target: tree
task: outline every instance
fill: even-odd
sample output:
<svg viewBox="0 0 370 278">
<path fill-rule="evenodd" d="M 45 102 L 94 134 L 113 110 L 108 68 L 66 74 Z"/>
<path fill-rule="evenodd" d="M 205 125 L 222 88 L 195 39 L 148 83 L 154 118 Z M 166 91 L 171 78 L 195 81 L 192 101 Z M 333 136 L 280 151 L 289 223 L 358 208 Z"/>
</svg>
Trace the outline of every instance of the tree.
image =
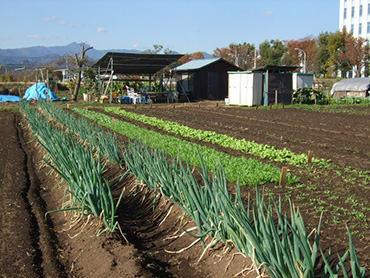
<svg viewBox="0 0 370 278">
<path fill-rule="evenodd" d="M 345 39 L 345 50 L 344 52 L 340 54 L 338 58 L 340 63 L 346 63 L 350 66 L 348 67 L 353 69 L 355 74 L 355 77 L 360 77 L 361 71 L 361 70 L 365 65 L 365 61 L 369 60 L 368 59 L 368 47 L 366 44 L 366 40 L 362 38 L 355 38 L 352 36 L 346 36 Z"/>
<path fill-rule="evenodd" d="M 238 66 L 243 69 L 249 69 L 253 68 L 254 62 L 254 58 L 255 46 L 252 44 L 244 42 L 245 43 L 234 44 L 236 43 L 231 43 L 228 47 L 220 48 L 216 48 L 213 55 L 215 57 L 219 57 L 224 59 Z"/>
<path fill-rule="evenodd" d="M 331 35 L 331 33 L 327 32 L 323 32 L 321 33 L 320 33 L 317 39 L 317 47 L 318 49 L 314 65 L 314 72 L 319 75 L 323 75 L 326 76 L 329 66 L 328 62 L 330 58 L 330 54 L 328 49 L 329 39 Z"/>
<path fill-rule="evenodd" d="M 300 65 L 304 58 L 301 54 L 301 51 L 296 50 L 297 48 L 306 51 L 306 68 L 307 72 L 313 72 L 314 68 L 318 51 L 317 40 L 312 37 L 307 37 L 299 40 L 290 40 L 285 42 L 287 47 L 287 51 L 289 59 L 289 61 L 287 57 L 285 60 L 285 64 L 296 65 Z"/>
<path fill-rule="evenodd" d="M 203 53 L 199 51 L 197 52 L 195 52 L 191 54 L 186 54 L 178 60 L 180 64 L 182 64 L 192 61 L 192 60 L 203 59 L 205 58 Z"/>
<path fill-rule="evenodd" d="M 287 52 L 287 48 L 286 47 L 281 41 L 277 40 L 273 40 L 269 41 L 267 40 L 263 42 L 262 42 L 259 47 L 259 51 L 263 66 L 264 65 L 270 65 L 274 66 L 281 65 L 283 64 L 282 59 L 286 53 Z"/>
<path fill-rule="evenodd" d="M 72 100 L 77 101 L 79 90 L 80 90 L 82 73 L 82 69 L 87 63 L 87 58 L 85 58 L 85 53 L 89 50 L 93 48 L 94 47 L 91 47 L 85 48 L 85 44 L 83 43 L 81 43 L 81 53 L 79 57 L 77 53 L 75 53 L 75 62 L 78 68 L 77 77 L 76 82 L 75 80 L 74 88 L 72 96 Z"/>
<path fill-rule="evenodd" d="M 329 59 L 326 65 L 328 68 L 328 73 L 333 73 L 336 78 L 339 70 L 342 72 L 342 77 L 346 72 L 351 69 L 351 67 L 348 62 L 348 60 L 343 57 L 339 61 L 339 56 L 345 52 L 345 38 L 349 35 L 346 30 L 346 29 L 341 30 L 343 31 L 338 31 L 330 35 L 328 43 L 328 47 Z"/>
<path fill-rule="evenodd" d="M 96 78 L 96 72 L 93 68 L 89 67 L 90 68 L 86 68 L 83 72 L 84 72 L 84 87 L 87 91 L 88 93 L 92 95 L 98 92 L 98 82 Z"/>
</svg>

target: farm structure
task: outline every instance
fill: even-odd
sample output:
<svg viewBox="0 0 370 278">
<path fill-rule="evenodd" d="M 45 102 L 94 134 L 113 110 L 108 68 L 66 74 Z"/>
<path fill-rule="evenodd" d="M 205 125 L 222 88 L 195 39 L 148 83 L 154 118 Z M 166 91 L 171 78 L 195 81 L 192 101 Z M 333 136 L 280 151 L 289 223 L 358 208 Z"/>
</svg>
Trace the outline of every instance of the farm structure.
<svg viewBox="0 0 370 278">
<path fill-rule="evenodd" d="M 293 73 L 293 90 L 296 90 L 302 88 L 312 88 L 313 86 L 313 74 L 311 73 Z"/>
<path fill-rule="evenodd" d="M 369 95 L 370 83 L 370 77 L 365 77 L 367 78 L 355 78 L 345 79 L 338 82 L 334 84 L 331 91 L 331 95 L 335 98 L 346 97 L 368 97 Z"/>
<path fill-rule="evenodd" d="M 231 105 L 267 105 L 280 103 L 287 104 L 291 104 L 293 89 L 293 84 L 298 88 L 308 86 L 312 86 L 312 81 L 310 82 L 313 76 L 309 74 L 305 75 L 292 74 L 299 67 L 291 66 L 266 66 L 264 67 L 255 69 L 251 71 L 241 72 L 229 72 L 229 99 Z"/>
<path fill-rule="evenodd" d="M 108 52 L 92 66 L 97 69 L 99 80 L 104 80 L 105 82 L 104 88 L 101 88 L 103 96 L 109 93 L 111 99 L 112 96 L 112 87 L 111 85 L 113 80 L 118 81 L 118 80 L 125 81 L 139 81 L 148 82 L 150 89 L 153 79 L 153 75 L 171 65 L 176 66 L 178 59 L 182 57 L 182 54 L 142 54 L 126 53 Z"/>
<path fill-rule="evenodd" d="M 221 58 L 214 58 L 212 59 L 202 59 L 194 60 L 175 68 L 177 75 L 177 91 L 178 91 L 187 95 L 190 100 L 202 100 L 206 99 L 211 100 L 221 100 L 228 96 L 228 71 L 234 71 L 241 70 L 240 68 Z"/>
</svg>

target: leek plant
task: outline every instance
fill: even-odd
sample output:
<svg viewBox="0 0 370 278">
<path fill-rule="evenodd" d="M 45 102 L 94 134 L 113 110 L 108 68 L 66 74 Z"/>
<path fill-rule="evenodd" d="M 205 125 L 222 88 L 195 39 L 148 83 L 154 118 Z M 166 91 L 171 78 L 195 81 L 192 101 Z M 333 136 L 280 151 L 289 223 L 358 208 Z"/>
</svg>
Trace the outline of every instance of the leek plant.
<svg viewBox="0 0 370 278">
<path fill-rule="evenodd" d="M 92 214 L 97 217 L 101 217 L 106 228 L 101 232 L 108 230 L 113 232 L 117 226 L 116 215 L 117 209 L 121 200 L 123 192 L 117 201 L 114 200 L 109 182 L 102 177 L 106 167 L 101 162 L 99 153 L 95 154 L 88 144 L 83 144 L 75 138 L 73 134 L 63 131 L 51 124 L 38 112 L 34 109 L 31 109 L 27 103 L 22 102 L 21 107 L 27 118 L 33 131 L 37 136 L 38 140 L 48 154 L 44 161 L 61 176 L 66 181 L 65 195 L 70 194 L 72 197 L 72 201 L 66 203 L 63 209 L 52 211 L 53 212 L 68 210 L 76 210 L 83 214 Z"/>
<path fill-rule="evenodd" d="M 69 113 L 62 108 L 52 104 L 52 103 L 42 100 L 41 99 L 38 103 L 41 108 L 58 122 L 71 131 L 71 132 L 80 136 L 82 140 L 89 142 L 95 149 L 105 157 L 109 158 L 112 162 L 117 164 L 121 164 L 121 159 L 119 155 L 119 151 L 117 141 L 117 137 L 113 133 L 104 131 L 97 126 L 90 123 L 86 118 L 80 117 L 78 118 Z"/>
</svg>

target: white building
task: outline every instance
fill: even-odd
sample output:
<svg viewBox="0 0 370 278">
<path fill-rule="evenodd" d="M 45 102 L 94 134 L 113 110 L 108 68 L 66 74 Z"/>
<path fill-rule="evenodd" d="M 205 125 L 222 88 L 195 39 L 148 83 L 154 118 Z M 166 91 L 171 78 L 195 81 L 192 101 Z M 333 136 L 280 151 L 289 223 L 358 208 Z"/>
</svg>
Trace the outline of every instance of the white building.
<svg viewBox="0 0 370 278">
<path fill-rule="evenodd" d="M 347 31 L 352 33 L 354 37 L 361 37 L 370 40 L 370 0 L 340 0 L 339 17 L 339 29 L 341 30 L 345 27 Z"/>
<path fill-rule="evenodd" d="M 370 40 L 370 0 L 340 0 L 339 17 L 339 29 L 342 30 L 346 28 L 347 32 L 351 32 L 356 39 L 360 37 L 366 39 L 368 44 Z M 346 77 L 354 77 L 353 71 L 349 71 Z M 365 67 L 360 70 L 362 76 L 364 75 Z"/>
</svg>

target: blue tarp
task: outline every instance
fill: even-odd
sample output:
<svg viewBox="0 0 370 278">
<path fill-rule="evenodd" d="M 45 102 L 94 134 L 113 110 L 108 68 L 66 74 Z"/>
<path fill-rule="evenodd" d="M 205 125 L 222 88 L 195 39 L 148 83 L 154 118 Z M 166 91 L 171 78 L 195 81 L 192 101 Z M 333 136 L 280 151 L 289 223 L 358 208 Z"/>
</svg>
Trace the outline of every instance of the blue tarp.
<svg viewBox="0 0 370 278">
<path fill-rule="evenodd" d="M 12 95 L 0 95 L 0 102 L 17 102 L 23 100 L 20 97 Z"/>
<path fill-rule="evenodd" d="M 54 101 L 59 100 L 55 94 L 49 89 L 48 89 L 44 83 L 36 83 L 27 89 L 23 98 L 24 99 L 28 101 L 33 100 L 44 99 Z"/>
</svg>

